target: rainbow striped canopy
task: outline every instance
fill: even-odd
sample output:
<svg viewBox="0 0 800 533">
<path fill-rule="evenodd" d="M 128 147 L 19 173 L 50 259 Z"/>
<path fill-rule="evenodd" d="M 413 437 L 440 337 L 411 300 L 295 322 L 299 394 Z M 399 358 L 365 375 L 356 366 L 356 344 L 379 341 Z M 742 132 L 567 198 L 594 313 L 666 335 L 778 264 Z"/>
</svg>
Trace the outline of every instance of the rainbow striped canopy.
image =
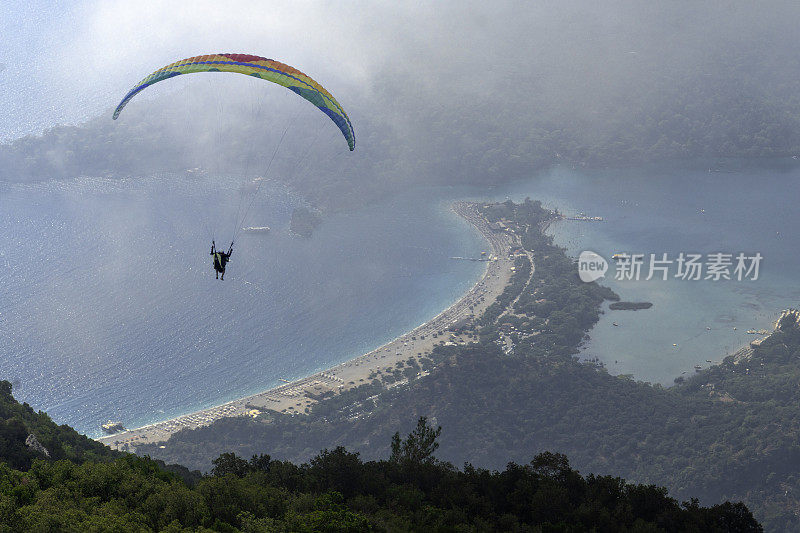
<svg viewBox="0 0 800 533">
<path fill-rule="evenodd" d="M 147 87 L 161 81 L 183 74 L 202 72 L 233 72 L 252 76 L 281 85 L 296 93 L 316 106 L 336 124 L 346 139 L 350 150 L 354 150 L 355 144 L 354 131 L 348 116 L 333 96 L 323 87 L 309 76 L 290 66 L 274 60 L 254 55 L 224 53 L 192 57 L 181 60 L 163 67 L 150 74 L 133 87 L 125 96 L 114 111 L 113 119 L 117 119 L 122 110 L 133 97 Z"/>
</svg>

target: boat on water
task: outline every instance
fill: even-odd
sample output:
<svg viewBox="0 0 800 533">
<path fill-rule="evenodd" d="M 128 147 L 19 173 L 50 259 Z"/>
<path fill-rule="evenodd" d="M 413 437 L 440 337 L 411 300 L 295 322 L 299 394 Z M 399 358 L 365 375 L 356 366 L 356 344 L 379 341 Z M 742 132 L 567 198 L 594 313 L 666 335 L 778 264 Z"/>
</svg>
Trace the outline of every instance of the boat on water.
<svg viewBox="0 0 800 533">
<path fill-rule="evenodd" d="M 250 227 L 246 227 L 241 229 L 246 233 L 268 233 L 271 231 L 269 227 L 265 226 L 252 226 Z"/>
<path fill-rule="evenodd" d="M 105 423 L 100 425 L 103 431 L 108 434 L 113 434 L 121 432 L 126 430 L 122 423 L 118 421 L 112 421 L 110 420 Z"/>
<path fill-rule="evenodd" d="M 570 216 L 562 217 L 568 220 L 581 221 L 590 221 L 595 222 L 604 221 L 603 217 L 597 216 L 590 216 L 583 214 L 585 213 L 581 213 L 577 216 Z"/>
</svg>

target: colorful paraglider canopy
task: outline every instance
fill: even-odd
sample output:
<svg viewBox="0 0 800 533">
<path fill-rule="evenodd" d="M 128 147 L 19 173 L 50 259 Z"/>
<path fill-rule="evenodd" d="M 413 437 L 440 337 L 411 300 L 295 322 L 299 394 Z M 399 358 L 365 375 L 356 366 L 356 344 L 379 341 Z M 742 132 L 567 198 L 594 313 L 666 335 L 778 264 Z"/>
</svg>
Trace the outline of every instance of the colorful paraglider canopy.
<svg viewBox="0 0 800 533">
<path fill-rule="evenodd" d="M 284 86 L 313 104 L 328 116 L 339 128 L 347 141 L 350 151 L 354 150 L 355 144 L 354 131 L 348 116 L 333 96 L 323 87 L 309 76 L 290 66 L 271 59 L 253 55 L 224 53 L 187 58 L 160 68 L 143 79 L 128 92 L 114 111 L 113 118 L 116 120 L 125 106 L 134 96 L 147 87 L 161 81 L 183 74 L 203 72 L 232 72 L 252 76 Z"/>
</svg>

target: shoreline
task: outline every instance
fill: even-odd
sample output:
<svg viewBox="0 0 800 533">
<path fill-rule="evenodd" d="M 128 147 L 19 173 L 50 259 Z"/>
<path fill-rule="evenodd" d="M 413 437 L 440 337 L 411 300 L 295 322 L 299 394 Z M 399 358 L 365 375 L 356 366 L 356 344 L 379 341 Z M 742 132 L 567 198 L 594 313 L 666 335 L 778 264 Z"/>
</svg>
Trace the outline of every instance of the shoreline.
<svg viewBox="0 0 800 533">
<path fill-rule="evenodd" d="M 275 411 L 287 414 L 302 414 L 317 401 L 312 396 L 336 394 L 380 378 L 382 373 L 393 370 L 397 362 L 427 356 L 437 344 L 465 342 L 462 336 L 449 330 L 456 322 L 480 317 L 503 291 L 511 278 L 514 261 L 508 257 L 511 248 L 519 244 L 515 234 L 494 231 L 476 208 L 483 203 L 455 202 L 450 209 L 476 228 L 491 247 L 491 255 L 481 276 L 471 288 L 443 311 L 424 323 L 371 351 L 305 377 L 218 405 L 115 434 L 94 439 L 115 449 L 133 451 L 138 444 L 151 444 L 165 441 L 173 434 L 183 429 L 193 429 L 209 425 L 222 418 L 245 416 L 255 417 L 266 411 Z"/>
</svg>

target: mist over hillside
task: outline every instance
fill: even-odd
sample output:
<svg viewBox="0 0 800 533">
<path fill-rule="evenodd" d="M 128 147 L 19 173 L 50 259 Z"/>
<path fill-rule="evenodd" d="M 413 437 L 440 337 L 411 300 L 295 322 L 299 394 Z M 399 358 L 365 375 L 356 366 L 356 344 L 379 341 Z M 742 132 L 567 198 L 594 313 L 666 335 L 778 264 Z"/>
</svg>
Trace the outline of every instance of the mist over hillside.
<svg viewBox="0 0 800 533">
<path fill-rule="evenodd" d="M 492 183 L 526 175 L 549 164 L 612 166 L 673 158 L 789 156 L 800 152 L 800 64 L 793 51 L 798 43 L 792 27 L 800 8 L 788 2 L 754 6 L 729 3 L 644 5 L 573 2 L 491 4 L 452 2 L 433 6 L 402 4 L 318 9 L 308 17 L 315 22 L 329 16 L 338 24 L 327 26 L 290 16 L 277 34 L 259 39 L 274 22 L 257 6 L 244 3 L 237 35 L 210 26 L 202 14 L 211 4 L 202 4 L 166 36 L 159 20 L 124 8 L 117 15 L 130 18 L 116 37 L 101 33 L 117 53 L 67 46 L 59 50 L 62 65 L 71 61 L 70 50 L 91 56 L 84 62 L 72 63 L 64 85 L 44 89 L 53 109 L 72 106 L 88 120 L 77 127 L 56 127 L 40 137 L 20 139 L 0 148 L 0 179 L 37 180 L 88 174 L 133 175 L 198 167 L 250 177 L 266 174 L 295 186 L 311 200 L 329 206 L 344 206 L 418 182 Z M 133 83 L 170 60 L 219 48 L 255 52 L 293 63 L 322 82 L 341 102 L 355 126 L 357 150 L 349 154 L 333 124 L 311 106 L 279 87 L 230 75 L 185 76 L 154 86 L 135 98 L 116 123 L 110 120 L 110 110 Z M 114 67 L 99 85 L 109 89 L 87 103 L 81 91 L 87 80 L 99 75 L 90 65 L 99 62 Z M 97 27 L 115 12 L 105 6 L 86 15 Z M 162 46 L 152 55 L 144 44 L 148 35 L 157 35 Z M 3 79 L 29 76 L 12 62 Z M 24 96 L 10 113 L 22 113 L 31 97 Z M 307 27 L 301 38 L 290 29 Z M 288 5 L 279 4 L 278 12 L 292 12 Z M 121 39 L 135 34 L 128 46 Z"/>
</svg>

